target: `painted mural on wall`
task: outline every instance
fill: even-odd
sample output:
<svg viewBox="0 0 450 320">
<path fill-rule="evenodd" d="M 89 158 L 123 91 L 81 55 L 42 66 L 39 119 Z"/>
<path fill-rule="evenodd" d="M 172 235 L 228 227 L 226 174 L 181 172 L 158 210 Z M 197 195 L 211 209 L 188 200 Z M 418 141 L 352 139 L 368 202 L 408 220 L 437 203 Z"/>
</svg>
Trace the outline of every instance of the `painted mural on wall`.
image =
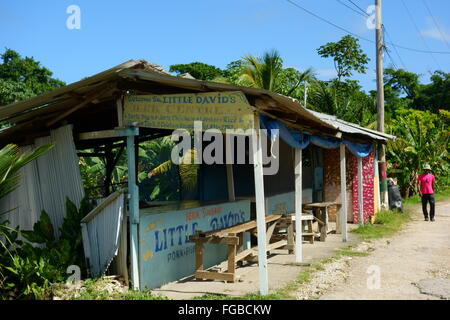
<svg viewBox="0 0 450 320">
<path fill-rule="evenodd" d="M 374 194 L 374 175 L 375 153 L 373 148 L 368 156 L 362 159 L 363 191 L 363 213 L 364 223 L 368 222 L 370 218 L 374 215 L 374 203 L 375 199 Z M 352 177 L 353 181 L 352 188 L 353 220 L 354 223 L 359 223 L 358 193 L 358 179 L 357 158 L 353 156 L 352 161 Z"/>
<path fill-rule="evenodd" d="M 195 272 L 195 244 L 188 241 L 189 236 L 194 235 L 196 231 L 210 231 L 228 227 L 248 221 L 250 217 L 250 200 L 232 202 L 207 206 L 198 208 L 181 210 L 164 213 L 152 214 L 141 214 L 139 229 L 139 267 L 141 288 L 156 288 L 167 283 L 178 280 Z M 204 249 L 204 264 L 205 268 L 211 267 L 224 261 L 227 256 L 227 245 L 205 244 Z"/>
<path fill-rule="evenodd" d="M 268 214 L 276 214 L 295 213 L 295 192 L 285 193 L 269 197 L 267 199 L 266 209 Z M 313 194 L 312 189 L 302 189 L 302 204 L 309 203 L 313 203 Z"/>
</svg>

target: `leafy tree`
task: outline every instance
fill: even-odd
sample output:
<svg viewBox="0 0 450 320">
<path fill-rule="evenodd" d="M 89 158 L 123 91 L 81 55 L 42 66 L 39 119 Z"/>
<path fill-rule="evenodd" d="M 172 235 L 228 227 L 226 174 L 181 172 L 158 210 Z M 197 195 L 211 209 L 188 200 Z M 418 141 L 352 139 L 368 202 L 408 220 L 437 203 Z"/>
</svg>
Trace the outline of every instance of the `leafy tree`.
<svg viewBox="0 0 450 320">
<path fill-rule="evenodd" d="M 419 96 L 415 98 L 412 104 L 414 108 L 421 110 L 428 110 L 437 113 L 439 109 L 447 110 L 450 111 L 450 73 L 446 73 L 442 71 L 435 71 L 430 79 L 432 83 L 421 85 Z"/>
<path fill-rule="evenodd" d="M 243 60 L 237 60 L 230 62 L 226 67 L 226 68 L 223 72 L 223 77 L 225 81 L 232 84 L 239 85 L 241 84 L 240 79 L 243 72 L 244 62 Z"/>
<path fill-rule="evenodd" d="M 171 65 L 169 71 L 174 73 L 181 74 L 188 73 L 195 78 L 201 80 L 205 80 L 209 81 L 221 76 L 222 76 L 223 72 L 222 70 L 214 66 L 210 65 L 200 62 L 194 62 L 187 64 L 181 64 Z"/>
<path fill-rule="evenodd" d="M 409 110 L 404 110 L 401 114 L 397 114 L 391 125 L 391 132 L 397 136 L 397 140 L 388 143 L 387 154 L 389 160 L 388 165 L 388 171 L 391 176 L 397 177 L 402 194 L 407 197 L 415 191 L 415 183 L 418 174 L 425 163 L 430 164 L 436 177 L 436 185 L 439 188 L 449 184 L 450 162 L 448 148 L 450 141 L 450 135 L 447 126 L 440 120 L 437 115 L 428 112 Z"/>
<path fill-rule="evenodd" d="M 65 83 L 52 77 L 52 72 L 31 57 L 22 58 L 16 51 L 7 48 L 3 54 L 1 54 L 2 64 L 0 64 L 0 105 L 4 105 L 15 102 L 20 101 L 65 85 Z"/>
<path fill-rule="evenodd" d="M 364 126 L 375 127 L 376 115 L 376 106 L 375 99 L 362 91 L 357 81 L 346 80 L 345 82 L 336 81 L 319 81 L 313 82 L 308 95 L 308 107 L 316 111 L 336 116 L 340 119 L 358 124 Z"/>
<path fill-rule="evenodd" d="M 335 68 L 337 73 L 339 83 L 343 77 L 351 77 L 354 71 L 361 73 L 365 73 L 367 68 L 366 65 L 370 59 L 367 56 L 360 47 L 359 40 L 349 35 L 347 35 L 337 42 L 330 42 L 318 48 L 317 51 L 320 56 L 326 58 L 330 57 L 333 58 Z"/>
</svg>

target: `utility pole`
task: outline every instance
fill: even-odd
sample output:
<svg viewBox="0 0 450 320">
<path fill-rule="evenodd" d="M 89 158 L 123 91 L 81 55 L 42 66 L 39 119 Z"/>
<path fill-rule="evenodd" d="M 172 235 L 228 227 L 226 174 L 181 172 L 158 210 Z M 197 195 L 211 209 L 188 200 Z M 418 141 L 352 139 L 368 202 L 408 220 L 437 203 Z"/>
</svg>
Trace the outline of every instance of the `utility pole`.
<svg viewBox="0 0 450 320">
<path fill-rule="evenodd" d="M 384 75 L 383 66 L 383 50 L 382 27 L 382 0 L 375 0 L 376 14 L 376 60 L 377 82 L 377 130 L 383 133 L 385 132 L 384 121 L 384 86 L 383 73 Z M 381 143 L 379 145 L 379 159 L 380 185 L 381 205 L 383 209 L 388 209 L 387 175 L 386 168 L 386 162 L 385 145 Z"/>
</svg>

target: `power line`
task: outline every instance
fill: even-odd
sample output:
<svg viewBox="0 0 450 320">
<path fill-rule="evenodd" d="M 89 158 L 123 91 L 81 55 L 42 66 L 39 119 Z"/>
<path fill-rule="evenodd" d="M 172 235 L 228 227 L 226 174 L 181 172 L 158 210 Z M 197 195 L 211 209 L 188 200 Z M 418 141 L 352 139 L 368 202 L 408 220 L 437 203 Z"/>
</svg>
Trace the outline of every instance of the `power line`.
<svg viewBox="0 0 450 320">
<path fill-rule="evenodd" d="M 429 51 L 430 49 L 422 34 L 411 13 L 404 0 L 402 0 L 402 3 L 406 10 L 408 15 L 414 26 L 417 32 L 421 38 L 425 46 Z M 439 69 L 442 69 L 440 65 L 434 56 L 430 51 L 430 55 L 434 61 L 437 65 Z"/>
<path fill-rule="evenodd" d="M 405 64 L 403 60 L 398 51 L 396 46 L 393 46 L 394 49 L 399 59 L 401 64 L 405 70 L 407 69 Z M 391 37 L 387 30 L 385 25 L 383 23 L 382 27 L 386 36 L 390 39 L 391 43 L 393 42 Z M 387 48 L 386 49 L 387 51 Z"/>
<path fill-rule="evenodd" d="M 355 3 L 351 0 L 347 0 L 352 4 L 367 17 L 369 17 L 369 14 L 360 7 Z"/>
<path fill-rule="evenodd" d="M 373 43 L 375 42 L 369 39 L 358 35 L 326 19 L 321 17 L 309 10 L 301 6 L 295 2 L 291 0 L 286 0 L 286 1 L 300 9 L 313 16 L 320 20 L 341 30 L 356 37 L 369 42 Z"/>
<path fill-rule="evenodd" d="M 305 8 L 301 6 L 295 2 L 291 0 L 285 0 L 288 2 L 298 8 L 313 16 L 318 19 L 338 29 L 354 36 L 362 40 L 367 41 L 371 43 L 375 43 L 375 41 L 369 39 L 354 33 L 320 16 Z M 387 44 L 389 44 L 398 48 L 419 53 L 423 53 L 444 54 L 450 54 L 450 51 L 435 51 L 425 50 L 407 47 L 390 42 Z"/>
<path fill-rule="evenodd" d="M 435 18 L 430 9 L 428 5 L 425 0 L 422 0 L 422 1 L 424 5 L 427 9 L 432 19 L 440 34 L 442 38 L 445 42 L 450 49 L 450 44 L 447 39 L 446 35 L 444 33 L 441 29 Z"/>
<path fill-rule="evenodd" d="M 340 0 L 336 0 L 337 2 L 351 10 L 361 16 L 365 18 L 368 16 L 364 14 L 363 14 L 357 10 L 356 10 Z"/>
</svg>

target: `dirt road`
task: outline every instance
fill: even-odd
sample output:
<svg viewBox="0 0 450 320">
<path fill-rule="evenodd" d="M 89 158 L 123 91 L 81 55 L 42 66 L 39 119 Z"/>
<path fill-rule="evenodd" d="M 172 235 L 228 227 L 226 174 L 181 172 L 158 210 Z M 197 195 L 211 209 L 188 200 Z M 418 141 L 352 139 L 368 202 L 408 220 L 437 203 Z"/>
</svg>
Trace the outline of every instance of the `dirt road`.
<svg viewBox="0 0 450 320">
<path fill-rule="evenodd" d="M 436 204 L 436 222 L 425 222 L 418 207 L 415 213 L 412 222 L 397 235 L 389 239 L 376 240 L 370 245 L 375 249 L 368 257 L 359 257 L 351 259 L 347 270 L 348 274 L 345 281 L 342 281 L 325 293 L 319 299 L 368 299 L 373 300 L 388 299 L 392 300 L 405 299 L 450 299 L 450 202 Z"/>
</svg>

